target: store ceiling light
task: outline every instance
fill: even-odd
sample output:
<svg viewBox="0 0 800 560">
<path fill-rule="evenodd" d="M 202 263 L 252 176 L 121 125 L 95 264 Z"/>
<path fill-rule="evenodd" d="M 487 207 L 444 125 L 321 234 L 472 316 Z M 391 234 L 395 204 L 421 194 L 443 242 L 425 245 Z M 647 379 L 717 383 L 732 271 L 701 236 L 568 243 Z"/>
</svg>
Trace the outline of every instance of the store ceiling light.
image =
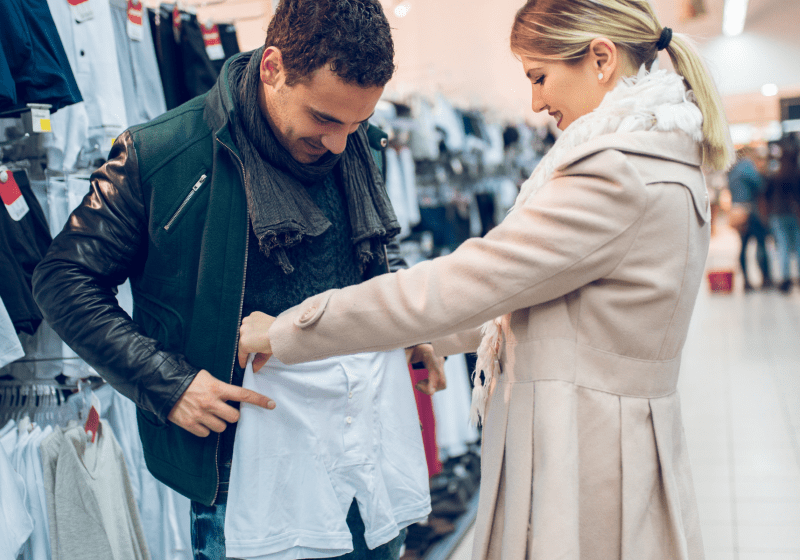
<svg viewBox="0 0 800 560">
<path fill-rule="evenodd" d="M 763 96 L 770 97 L 778 95 L 778 85 L 770 83 L 762 85 L 761 92 Z"/>
<path fill-rule="evenodd" d="M 748 4 L 748 0 L 725 0 L 724 7 L 722 29 L 724 35 L 729 36 L 735 36 L 741 34 L 744 28 Z"/>
<path fill-rule="evenodd" d="M 405 17 L 410 10 L 411 6 L 409 2 L 403 2 L 395 7 L 394 12 L 397 17 Z"/>
</svg>

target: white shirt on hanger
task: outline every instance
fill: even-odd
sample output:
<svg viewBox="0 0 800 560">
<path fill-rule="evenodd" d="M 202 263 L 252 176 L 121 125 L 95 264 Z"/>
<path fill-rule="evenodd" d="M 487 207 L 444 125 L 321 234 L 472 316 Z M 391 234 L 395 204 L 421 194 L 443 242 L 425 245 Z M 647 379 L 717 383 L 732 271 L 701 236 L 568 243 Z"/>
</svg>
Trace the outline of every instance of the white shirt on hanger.
<svg viewBox="0 0 800 560">
<path fill-rule="evenodd" d="M 226 552 L 232 557 L 263 560 L 336 557 L 354 550 L 345 517 L 355 497 L 365 526 L 365 541 L 370 550 L 394 539 L 402 528 L 426 518 L 430 511 L 429 481 L 413 390 L 403 349 L 390 352 L 356 354 L 287 367 L 274 357 L 255 375 L 250 364 L 246 367 L 243 386 L 273 398 L 278 408 L 269 410 L 242 403 L 236 435 L 225 521 Z"/>
<path fill-rule="evenodd" d="M 11 462 L 3 446 L 0 446 L 0 560 L 15 560 L 20 549 L 30 535 L 33 529 L 33 522 L 25 506 L 25 486 L 22 478 L 12 466 Z"/>
</svg>

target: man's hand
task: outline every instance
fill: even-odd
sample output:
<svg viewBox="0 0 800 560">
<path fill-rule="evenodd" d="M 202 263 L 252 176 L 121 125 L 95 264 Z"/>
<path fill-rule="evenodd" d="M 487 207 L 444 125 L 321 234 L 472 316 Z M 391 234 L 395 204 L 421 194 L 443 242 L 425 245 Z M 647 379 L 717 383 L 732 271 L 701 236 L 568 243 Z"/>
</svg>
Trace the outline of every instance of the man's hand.
<svg viewBox="0 0 800 560">
<path fill-rule="evenodd" d="M 234 401 L 245 402 L 268 409 L 274 409 L 276 405 L 274 401 L 265 396 L 251 390 L 225 383 L 215 378 L 207 370 L 201 370 L 174 406 L 167 419 L 198 437 L 207 437 L 211 431 L 222 433 L 226 428 L 228 423 L 234 423 L 238 421 L 240 414 L 238 410 L 228 404 L 227 401 Z"/>
<path fill-rule="evenodd" d="M 406 349 L 406 357 L 409 364 L 419 362 L 423 362 L 429 374 L 428 379 L 420 381 L 416 384 L 416 388 L 424 394 L 431 395 L 440 390 L 446 389 L 447 383 L 444 368 L 444 358 L 437 357 L 431 344 L 421 344 Z"/>
<path fill-rule="evenodd" d="M 276 318 L 261 312 L 254 312 L 243 319 L 240 331 L 238 357 L 240 365 L 243 369 L 246 365 L 248 356 L 251 352 L 257 354 L 253 362 L 253 371 L 258 372 L 268 360 L 272 353 L 268 331 Z"/>
</svg>

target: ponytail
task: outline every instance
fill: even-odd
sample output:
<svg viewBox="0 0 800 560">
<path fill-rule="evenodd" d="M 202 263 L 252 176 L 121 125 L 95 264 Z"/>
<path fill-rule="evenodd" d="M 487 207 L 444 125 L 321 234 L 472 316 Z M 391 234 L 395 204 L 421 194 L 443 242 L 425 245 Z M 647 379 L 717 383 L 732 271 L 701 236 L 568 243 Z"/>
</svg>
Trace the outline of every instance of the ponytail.
<svg viewBox="0 0 800 560">
<path fill-rule="evenodd" d="M 688 88 L 692 90 L 696 102 L 703 116 L 703 135 L 702 150 L 705 164 L 713 170 L 722 171 L 727 170 L 735 160 L 735 156 L 727 120 L 718 90 L 703 61 L 690 41 L 683 34 L 674 34 L 672 39 L 666 50 L 677 73 L 685 79 Z"/>
</svg>

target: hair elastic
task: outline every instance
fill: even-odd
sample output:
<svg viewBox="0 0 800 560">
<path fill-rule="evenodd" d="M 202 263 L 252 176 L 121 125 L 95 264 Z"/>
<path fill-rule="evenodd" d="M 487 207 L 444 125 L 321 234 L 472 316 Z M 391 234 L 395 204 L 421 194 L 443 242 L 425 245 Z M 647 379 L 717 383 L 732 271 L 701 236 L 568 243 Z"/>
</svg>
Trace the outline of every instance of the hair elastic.
<svg viewBox="0 0 800 560">
<path fill-rule="evenodd" d="M 656 45 L 657 50 L 660 51 L 668 47 L 671 41 L 673 34 L 672 30 L 668 27 L 664 27 L 661 32 L 660 37 Z"/>
</svg>

